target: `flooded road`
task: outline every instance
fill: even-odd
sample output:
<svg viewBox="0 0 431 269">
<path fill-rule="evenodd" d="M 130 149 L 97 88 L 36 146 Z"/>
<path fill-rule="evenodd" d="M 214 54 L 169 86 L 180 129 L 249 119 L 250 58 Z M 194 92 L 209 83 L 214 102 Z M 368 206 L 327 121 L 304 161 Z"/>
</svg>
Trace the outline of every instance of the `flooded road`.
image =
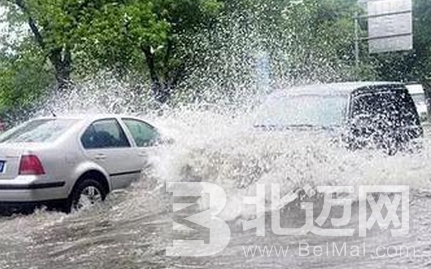
<svg viewBox="0 0 431 269">
<path fill-rule="evenodd" d="M 4 217 L 0 218 L 0 268 L 332 268 L 424 268 L 431 266 L 431 165 L 431 148 L 429 138 L 425 138 L 423 151 L 416 154 L 401 154 L 389 157 L 375 152 L 350 152 L 330 144 L 320 136 L 308 133 L 270 132 L 260 132 L 253 130 L 245 119 L 237 119 L 207 112 L 190 112 L 153 119 L 155 123 L 175 139 L 175 143 L 152 149 L 150 161 L 152 168 L 145 172 L 145 176 L 128 189 L 111 194 L 105 204 L 67 215 L 62 213 L 39 210 L 33 215 Z M 273 233 L 267 217 L 265 237 L 257 237 L 255 230 L 243 231 L 242 222 L 254 218 L 254 210 L 242 206 L 243 197 L 254 196 L 256 183 L 267 184 L 278 183 L 282 194 L 305 186 L 344 185 L 355 187 L 355 193 L 359 185 L 410 185 L 410 228 L 407 237 L 393 238 L 388 230 L 381 230 L 375 227 L 364 237 L 358 237 L 358 208 L 352 205 L 352 216 L 347 228 L 356 228 L 353 237 L 325 237 L 309 234 L 302 236 L 278 236 Z M 172 230 L 172 196 L 165 191 L 165 184 L 172 181 L 201 181 L 214 183 L 222 187 L 227 193 L 227 204 L 219 216 L 229 224 L 232 236 L 228 247 L 215 256 L 199 258 L 188 257 L 167 257 L 165 250 L 176 236 Z M 305 246 L 331 246 L 335 243 L 340 249 L 345 242 L 347 247 L 360 246 L 360 255 L 325 255 L 305 255 Z M 298 227 L 304 220 L 304 211 L 297 204 L 283 211 L 282 227 Z M 406 255 L 377 257 L 375 251 L 376 247 L 413 246 L 417 255 Z M 258 249 L 254 255 L 246 251 L 255 247 L 289 247 L 286 255 L 262 255 Z M 312 201 L 317 205 L 322 204 L 322 197 L 317 197 Z M 316 205 L 315 214 L 319 214 L 320 208 Z"/>
</svg>

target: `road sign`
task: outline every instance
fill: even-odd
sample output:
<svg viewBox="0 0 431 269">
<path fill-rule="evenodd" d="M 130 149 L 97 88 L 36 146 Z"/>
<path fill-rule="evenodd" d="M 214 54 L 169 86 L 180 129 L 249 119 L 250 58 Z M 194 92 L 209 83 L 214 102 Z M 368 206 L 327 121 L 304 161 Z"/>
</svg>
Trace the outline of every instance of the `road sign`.
<svg viewBox="0 0 431 269">
<path fill-rule="evenodd" d="M 412 0 L 367 0 L 368 24 L 368 31 L 369 53 L 377 53 L 394 51 L 411 50 L 413 47 L 412 22 Z"/>
</svg>

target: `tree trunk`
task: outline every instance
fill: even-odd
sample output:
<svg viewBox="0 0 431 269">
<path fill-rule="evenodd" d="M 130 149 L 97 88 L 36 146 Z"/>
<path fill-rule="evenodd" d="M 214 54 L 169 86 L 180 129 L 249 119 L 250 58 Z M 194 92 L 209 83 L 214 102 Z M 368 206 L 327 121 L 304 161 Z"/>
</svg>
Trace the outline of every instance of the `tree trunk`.
<svg viewBox="0 0 431 269">
<path fill-rule="evenodd" d="M 72 61 L 71 54 L 69 49 L 62 49 L 58 48 L 60 49 L 55 49 L 50 52 L 49 58 L 54 67 L 55 71 L 55 75 L 57 82 L 56 90 L 59 92 L 65 90 L 70 85 L 71 81 Z"/>
<path fill-rule="evenodd" d="M 28 18 L 28 24 L 38 46 L 43 50 L 47 52 L 48 59 L 49 59 L 55 70 L 55 75 L 57 83 L 56 91 L 60 91 L 68 87 L 70 83 L 70 77 L 72 69 L 72 60 L 71 53 L 69 48 L 59 48 L 53 49 L 48 51 L 47 50 L 47 46 L 43 37 L 37 25 L 35 19 L 31 15 L 29 10 L 24 0 L 15 0 L 15 3 L 22 11 Z"/>
<path fill-rule="evenodd" d="M 153 52 L 152 54 L 151 48 L 150 46 L 146 46 L 142 48 L 142 49 L 145 56 L 147 65 L 149 70 L 151 82 L 151 89 L 155 100 L 162 104 L 167 102 L 170 98 L 171 91 L 169 85 L 166 83 L 161 81 L 159 76 L 157 73 L 155 65 L 155 56 Z"/>
</svg>

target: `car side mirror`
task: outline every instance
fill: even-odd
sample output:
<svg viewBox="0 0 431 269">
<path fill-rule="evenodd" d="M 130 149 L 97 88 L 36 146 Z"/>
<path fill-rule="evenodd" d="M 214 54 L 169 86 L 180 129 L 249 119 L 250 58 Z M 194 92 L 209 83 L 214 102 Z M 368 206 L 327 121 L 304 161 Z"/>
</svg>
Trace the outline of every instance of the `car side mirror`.
<svg viewBox="0 0 431 269">
<path fill-rule="evenodd" d="M 156 143 L 158 144 L 171 145 L 175 143 L 175 140 L 171 137 L 161 137 L 157 139 Z"/>
</svg>

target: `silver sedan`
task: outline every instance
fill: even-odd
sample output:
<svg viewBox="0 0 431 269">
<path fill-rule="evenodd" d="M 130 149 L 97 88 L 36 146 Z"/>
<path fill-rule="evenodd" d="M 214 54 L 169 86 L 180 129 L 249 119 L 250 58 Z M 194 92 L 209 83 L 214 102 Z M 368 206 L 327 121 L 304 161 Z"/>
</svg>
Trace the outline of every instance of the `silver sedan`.
<svg viewBox="0 0 431 269">
<path fill-rule="evenodd" d="M 8 212 L 31 210 L 37 205 L 42 204 L 58 207 L 66 211 L 81 207 L 86 203 L 93 203 L 104 200 L 107 194 L 111 191 L 129 186 L 133 181 L 139 179 L 143 168 L 147 165 L 148 148 L 157 145 L 160 140 L 159 132 L 151 125 L 136 117 L 113 115 L 73 115 L 75 116 L 47 117 L 34 119 L 8 131 L 0 136 L 0 210 Z"/>
</svg>

